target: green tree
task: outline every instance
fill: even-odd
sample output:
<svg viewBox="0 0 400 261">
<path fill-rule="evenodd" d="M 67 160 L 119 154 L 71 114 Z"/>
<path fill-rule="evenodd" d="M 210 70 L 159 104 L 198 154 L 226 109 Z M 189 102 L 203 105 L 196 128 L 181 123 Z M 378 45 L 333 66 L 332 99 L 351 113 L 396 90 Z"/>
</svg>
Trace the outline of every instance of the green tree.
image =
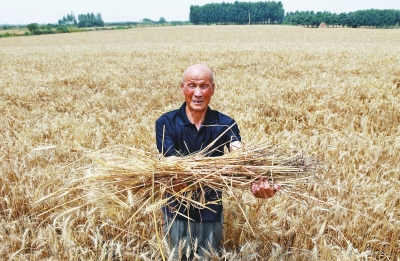
<svg viewBox="0 0 400 261">
<path fill-rule="evenodd" d="M 160 17 L 160 18 L 158 22 L 158 23 L 162 24 L 166 23 L 166 21 L 164 17 Z"/>
<path fill-rule="evenodd" d="M 78 15 L 78 19 L 77 26 L 81 28 L 82 27 L 89 27 L 100 26 L 100 27 L 104 26 L 104 22 L 100 13 L 99 12 L 96 16 L 94 13 L 89 13 L 85 14 L 80 14 Z"/>
<path fill-rule="evenodd" d="M 30 32 L 35 35 L 37 34 L 41 34 L 41 32 L 37 23 L 30 23 L 32 24 L 28 24 L 27 27 Z"/>
<path fill-rule="evenodd" d="M 190 8 L 189 18 L 190 22 L 194 24 L 198 24 L 200 23 L 199 20 L 199 14 L 200 6 L 196 5 L 191 5 Z"/>
<path fill-rule="evenodd" d="M 396 13 L 396 21 L 395 21 L 397 26 L 399 26 L 400 22 L 400 11 L 399 9 Z"/>
<path fill-rule="evenodd" d="M 50 34 L 54 33 L 52 30 L 52 29 L 51 25 L 47 24 L 49 25 L 44 25 L 40 26 L 41 32 L 43 34 Z"/>
<path fill-rule="evenodd" d="M 59 26 L 59 28 L 58 26 L 56 30 L 57 32 L 58 33 L 69 33 L 69 29 L 67 27 L 63 26 Z"/>
<path fill-rule="evenodd" d="M 250 19 L 251 24 L 270 23 L 282 23 L 284 16 L 284 10 L 281 2 L 242 2 L 236 1 L 233 3 L 224 3 L 226 2 L 218 3 L 206 4 L 202 6 L 190 6 L 189 18 L 191 23 L 196 24 L 214 24 L 212 23 L 221 24 L 248 24 Z"/>
<path fill-rule="evenodd" d="M 71 24 L 77 25 L 77 21 L 75 16 L 73 12 L 70 12 L 72 13 L 65 15 L 67 16 L 64 16 L 60 19 L 58 21 L 58 25 L 60 26 L 64 26 L 73 25 Z"/>
<path fill-rule="evenodd" d="M 333 13 L 332 15 L 331 13 L 330 20 L 329 24 L 335 26 L 336 28 L 339 23 L 339 16 L 335 13 Z"/>
</svg>

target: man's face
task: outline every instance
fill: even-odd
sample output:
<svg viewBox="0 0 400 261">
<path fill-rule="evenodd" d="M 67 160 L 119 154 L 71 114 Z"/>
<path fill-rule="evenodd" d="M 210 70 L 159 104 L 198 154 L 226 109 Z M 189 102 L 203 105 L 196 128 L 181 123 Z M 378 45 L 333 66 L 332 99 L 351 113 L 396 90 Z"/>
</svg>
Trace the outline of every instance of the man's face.
<svg viewBox="0 0 400 261">
<path fill-rule="evenodd" d="M 211 99 L 211 98 L 214 93 L 214 84 L 213 84 L 211 72 L 204 68 L 199 67 L 186 72 L 181 86 L 181 90 L 185 98 L 186 103 L 188 111 L 197 112 L 205 112 Z"/>
</svg>

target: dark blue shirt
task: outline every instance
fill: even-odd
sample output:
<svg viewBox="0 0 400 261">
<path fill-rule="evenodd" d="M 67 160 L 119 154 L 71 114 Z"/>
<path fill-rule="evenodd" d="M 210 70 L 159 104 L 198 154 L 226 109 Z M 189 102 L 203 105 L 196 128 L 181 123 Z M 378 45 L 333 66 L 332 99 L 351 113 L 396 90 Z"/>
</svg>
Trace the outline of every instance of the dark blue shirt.
<svg viewBox="0 0 400 261">
<path fill-rule="evenodd" d="M 156 122 L 156 138 L 158 151 L 166 156 L 184 156 L 201 151 L 211 143 L 215 142 L 208 150 L 204 152 L 208 156 L 214 157 L 223 155 L 225 146 L 229 147 L 230 143 L 234 141 L 241 141 L 238 127 L 233 119 L 217 111 L 213 110 L 208 107 L 204 121 L 199 130 L 197 130 L 196 126 L 188 120 L 185 109 L 187 104 L 185 102 L 179 109 L 166 113 L 159 118 Z M 206 209 L 200 209 L 190 206 L 189 209 L 184 205 L 172 199 L 169 205 L 162 210 L 172 218 L 176 211 L 183 214 L 175 217 L 178 219 L 185 219 L 185 215 L 197 222 L 206 221 L 220 221 L 222 209 L 222 202 L 206 205 L 216 212 Z M 205 201 L 208 202 L 221 199 L 221 192 L 206 188 Z"/>
</svg>

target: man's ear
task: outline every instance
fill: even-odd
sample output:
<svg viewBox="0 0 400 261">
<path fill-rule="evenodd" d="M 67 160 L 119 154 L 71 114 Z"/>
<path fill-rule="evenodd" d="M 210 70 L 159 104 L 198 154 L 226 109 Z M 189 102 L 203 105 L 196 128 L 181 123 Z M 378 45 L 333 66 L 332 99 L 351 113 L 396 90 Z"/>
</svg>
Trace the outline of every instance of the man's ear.
<svg viewBox="0 0 400 261">
<path fill-rule="evenodd" d="M 184 96 L 184 83 L 181 83 L 181 91 Z"/>
</svg>

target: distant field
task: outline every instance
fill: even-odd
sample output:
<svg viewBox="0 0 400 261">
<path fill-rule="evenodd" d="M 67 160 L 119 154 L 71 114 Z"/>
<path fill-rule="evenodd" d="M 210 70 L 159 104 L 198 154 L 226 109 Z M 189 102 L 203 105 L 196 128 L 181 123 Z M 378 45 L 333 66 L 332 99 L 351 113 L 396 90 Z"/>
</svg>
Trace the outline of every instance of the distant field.
<svg viewBox="0 0 400 261">
<path fill-rule="evenodd" d="M 92 152 L 120 144 L 156 153 L 154 122 L 163 113 L 179 107 L 183 101 L 179 86 L 184 68 L 196 63 L 205 63 L 215 72 L 216 91 L 210 106 L 234 117 L 237 121 L 244 141 L 249 143 L 268 138 L 276 144 L 285 143 L 319 159 L 324 165 L 320 182 L 302 186 L 303 194 L 283 193 L 267 201 L 255 200 L 250 193 L 243 195 L 240 209 L 237 202 L 225 202 L 225 226 L 223 242 L 226 260 L 399 260 L 400 251 L 400 30 L 330 28 L 326 29 L 311 29 L 283 26 L 176 26 L 9 38 L 0 38 L 0 160 L 0 256 L 5 260 L 106 260 L 113 251 L 116 257 L 127 260 L 161 260 L 162 256 L 156 237 L 153 216 L 139 216 L 132 222 L 125 224 L 136 209 L 132 206 L 125 209 L 89 205 L 78 210 L 73 208 L 86 202 L 79 194 L 66 196 L 61 199 L 50 198 L 39 204 L 33 203 L 63 186 L 68 179 L 81 177 L 90 160 L 81 158 L 85 151 Z M 169 256 L 166 246 L 162 246 L 164 256 Z M 251 233 L 247 218 L 257 235 Z M 73 198 L 77 201 L 62 205 Z M 125 195 L 120 195 L 121 200 L 128 200 Z"/>
<path fill-rule="evenodd" d="M 24 32 L 30 32 L 26 29 L 28 28 L 20 28 L 18 29 L 12 29 L 0 30 L 0 34 L 6 34 L 7 32 L 12 35 L 16 34 L 17 35 L 22 35 L 26 33 Z"/>
</svg>

